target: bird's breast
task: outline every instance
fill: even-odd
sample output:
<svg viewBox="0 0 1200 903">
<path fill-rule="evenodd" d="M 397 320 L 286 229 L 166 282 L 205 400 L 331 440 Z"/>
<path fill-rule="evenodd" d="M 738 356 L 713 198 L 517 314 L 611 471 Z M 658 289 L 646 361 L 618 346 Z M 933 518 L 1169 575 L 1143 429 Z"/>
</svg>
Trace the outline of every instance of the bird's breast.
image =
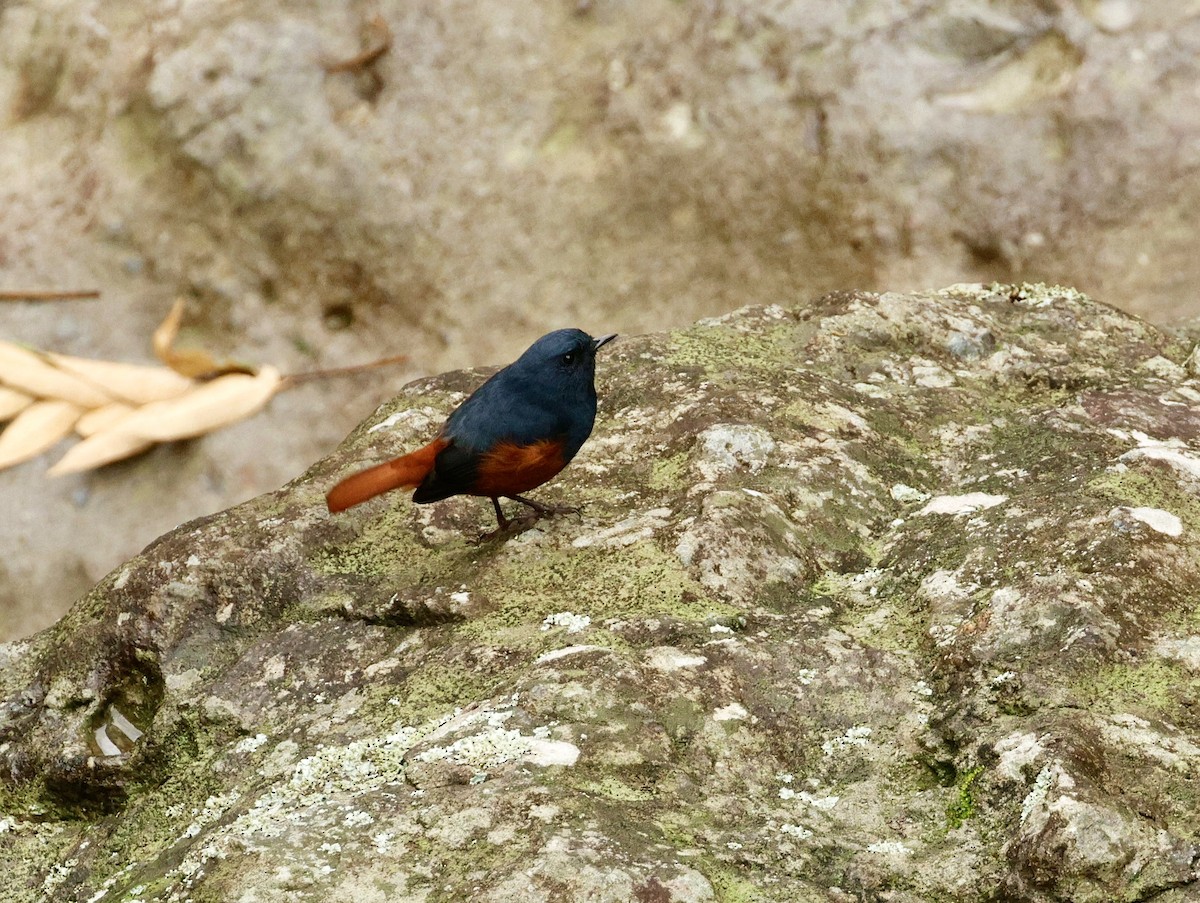
<svg viewBox="0 0 1200 903">
<path fill-rule="evenodd" d="M 510 442 L 500 442 L 480 458 L 476 472 L 476 478 L 471 490 L 472 494 L 492 497 L 509 496 L 525 492 L 543 484 L 555 476 L 565 467 L 567 460 L 564 454 L 564 444 L 560 439 L 538 441 L 523 445 Z"/>
</svg>

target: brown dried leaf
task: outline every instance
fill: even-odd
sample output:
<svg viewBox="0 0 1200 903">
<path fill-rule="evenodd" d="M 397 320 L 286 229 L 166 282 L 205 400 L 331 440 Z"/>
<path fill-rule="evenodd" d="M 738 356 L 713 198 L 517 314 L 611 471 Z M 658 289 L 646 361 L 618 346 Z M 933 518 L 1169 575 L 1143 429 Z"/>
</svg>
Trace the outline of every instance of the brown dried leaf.
<svg viewBox="0 0 1200 903">
<path fill-rule="evenodd" d="M 26 408 L 0 433 L 0 470 L 35 457 L 48 449 L 70 433 L 81 412 L 81 408 L 68 402 L 59 400 L 37 401 Z"/>
<path fill-rule="evenodd" d="M 83 408 L 98 407 L 113 400 L 108 394 L 78 377 L 57 368 L 37 354 L 10 342 L 0 340 L 0 383 L 36 397 L 66 401 Z"/>
<path fill-rule="evenodd" d="M 189 392 L 176 398 L 144 405 L 114 426 L 113 430 L 121 434 L 155 442 L 172 441 L 202 435 L 242 419 L 262 408 L 280 386 L 283 377 L 275 367 L 264 366 L 257 375 L 227 374 L 209 382 L 199 384 Z"/>
<path fill-rule="evenodd" d="M 49 353 L 45 357 L 59 369 L 92 385 L 116 399 L 136 405 L 172 398 L 182 394 L 192 387 L 193 381 L 168 368 L 81 358 Z"/>
<path fill-rule="evenodd" d="M 156 356 L 174 371 L 190 379 L 215 377 L 227 373 L 251 373 L 244 367 L 230 363 L 219 364 L 208 352 L 195 349 L 178 350 L 173 347 L 180 328 L 185 302 L 183 298 L 176 300 L 170 312 L 155 331 L 152 340 L 152 345 Z"/>
<path fill-rule="evenodd" d="M 130 457 L 152 447 L 155 443 L 111 430 L 107 432 L 99 432 L 73 446 L 66 454 L 46 472 L 51 476 L 60 476 L 92 469 Z"/>
<path fill-rule="evenodd" d="M 99 432 L 109 430 L 135 410 L 133 406 L 120 402 L 113 403 L 85 412 L 74 425 L 75 432 L 83 438 L 87 438 Z"/>
<path fill-rule="evenodd" d="M 33 398 L 27 394 L 0 385 L 0 423 L 10 420 L 33 402 Z"/>
</svg>

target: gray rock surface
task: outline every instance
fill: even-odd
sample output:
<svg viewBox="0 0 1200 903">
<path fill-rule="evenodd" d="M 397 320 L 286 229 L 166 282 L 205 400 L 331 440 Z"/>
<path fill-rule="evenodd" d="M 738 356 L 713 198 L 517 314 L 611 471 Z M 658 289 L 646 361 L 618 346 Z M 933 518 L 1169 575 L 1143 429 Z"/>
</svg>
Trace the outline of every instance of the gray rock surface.
<svg viewBox="0 0 1200 903">
<path fill-rule="evenodd" d="M 680 331 L 619 341 L 599 367 L 600 420 L 580 458 L 539 496 L 584 503 L 583 515 L 546 521 L 502 542 L 471 544 L 492 517 L 487 503 L 467 498 L 419 508 L 393 495 L 330 518 L 321 494 L 341 474 L 421 442 L 481 375 L 461 372 L 415 383 L 369 418 L 335 454 L 287 487 L 172 531 L 112 573 L 51 630 L 0 649 L 0 896 L 13 901 L 785 901 L 1188 901 L 1197 899 L 1200 648 L 1195 534 L 1200 527 L 1200 384 L 1182 368 L 1191 346 L 1067 288 L 959 286 L 932 294 L 834 294 L 803 308 L 751 308 Z"/>
<path fill-rule="evenodd" d="M 1161 320 L 1197 309 L 1200 124 L 1200 6 L 1188 2 L 969 0 L 683 4 L 661 0 L 639 2 L 283 4 L 7 0 L 0 13 L 0 288 L 102 287 L 102 302 L 0 308 L 0 333 L 55 351 L 142 360 L 150 331 L 178 294 L 192 298 L 192 338 L 243 360 L 302 370 L 406 352 L 412 365 L 393 379 L 308 385 L 238 431 L 152 456 L 109 474 L 45 484 L 45 460 L 0 475 L 5 504 L 22 516 L 0 520 L 0 636 L 47 624 L 108 570 L 181 521 L 231 505 L 296 475 L 408 378 L 455 367 L 505 361 L 553 326 L 631 333 L 666 328 L 738 307 L 844 288 L 916 288 L 958 281 L 1033 278 L 1066 282 Z M 393 48 L 362 72 L 327 72 L 379 38 L 368 24 L 377 11 L 393 32 Z"/>
</svg>

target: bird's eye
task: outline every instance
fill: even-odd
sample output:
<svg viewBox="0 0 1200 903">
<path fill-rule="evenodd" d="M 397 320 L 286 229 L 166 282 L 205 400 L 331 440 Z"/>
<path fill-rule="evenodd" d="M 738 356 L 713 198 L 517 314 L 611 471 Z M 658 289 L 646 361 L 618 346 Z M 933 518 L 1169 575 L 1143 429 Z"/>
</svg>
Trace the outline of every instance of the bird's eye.
<svg viewBox="0 0 1200 903">
<path fill-rule="evenodd" d="M 561 360 L 562 364 L 568 366 L 574 363 L 576 356 L 576 352 L 572 351 L 567 353 L 562 356 Z"/>
</svg>

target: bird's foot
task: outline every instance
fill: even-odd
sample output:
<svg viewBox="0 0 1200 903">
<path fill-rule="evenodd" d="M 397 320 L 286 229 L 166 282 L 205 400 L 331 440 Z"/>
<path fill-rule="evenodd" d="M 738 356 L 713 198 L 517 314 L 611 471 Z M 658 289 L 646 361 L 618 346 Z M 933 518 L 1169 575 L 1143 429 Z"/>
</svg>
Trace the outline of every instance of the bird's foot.
<svg viewBox="0 0 1200 903">
<path fill-rule="evenodd" d="M 582 509 L 576 506 L 554 505 L 549 505 L 535 501 L 519 495 L 508 496 L 506 497 L 523 504 L 530 508 L 540 516 L 553 516 L 563 514 L 576 514 L 580 513 Z"/>
<path fill-rule="evenodd" d="M 503 528 L 499 528 L 482 533 L 473 541 L 469 541 L 471 545 L 480 546 L 510 532 L 507 527 Z"/>
<path fill-rule="evenodd" d="M 473 545 L 481 545 L 490 541 L 519 533 L 531 527 L 542 516 L 535 512 L 532 512 L 519 517 L 505 518 L 501 521 L 496 529 L 482 533 L 474 541 Z"/>
<path fill-rule="evenodd" d="M 532 509 L 521 517 L 509 518 L 504 515 L 497 498 L 491 498 L 497 519 L 498 525 L 497 529 L 481 534 L 474 542 L 478 545 L 505 536 L 520 532 L 534 525 L 539 519 L 564 514 L 576 514 L 582 512 L 580 507 L 544 504 L 521 496 L 505 496 Z"/>
</svg>

